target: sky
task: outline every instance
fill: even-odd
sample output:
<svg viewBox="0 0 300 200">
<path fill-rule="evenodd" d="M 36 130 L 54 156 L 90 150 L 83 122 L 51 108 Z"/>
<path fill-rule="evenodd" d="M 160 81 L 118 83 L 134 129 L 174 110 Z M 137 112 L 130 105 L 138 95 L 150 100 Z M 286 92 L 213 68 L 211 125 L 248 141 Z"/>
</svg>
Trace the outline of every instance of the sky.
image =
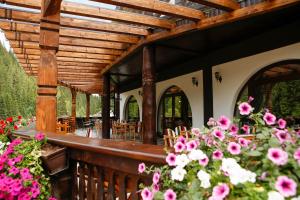
<svg viewBox="0 0 300 200">
<path fill-rule="evenodd" d="M 63 0 L 65 1 L 78 3 L 82 3 L 88 5 L 100 7 L 102 8 L 115 9 L 116 7 L 112 5 L 100 3 L 94 2 L 87 0 Z M 4 34 L 0 28 L 0 42 L 8 51 L 10 48 L 10 46 L 8 40 L 6 39 Z M 3 7 L 17 8 L 16 9 L 19 7 L 9 6 L 4 6 L 0 4 L 2 8 Z M 30 10 L 29 8 L 28 10 Z M 0 22 L 1 24 L 1 20 Z"/>
</svg>

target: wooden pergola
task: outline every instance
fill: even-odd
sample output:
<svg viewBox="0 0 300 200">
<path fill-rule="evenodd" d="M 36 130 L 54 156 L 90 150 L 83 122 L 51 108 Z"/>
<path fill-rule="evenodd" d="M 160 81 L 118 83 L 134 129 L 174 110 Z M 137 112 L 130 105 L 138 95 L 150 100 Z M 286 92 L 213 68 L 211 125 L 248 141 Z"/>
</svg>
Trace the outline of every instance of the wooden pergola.
<svg viewBox="0 0 300 200">
<path fill-rule="evenodd" d="M 192 0 L 198 7 L 193 7 L 188 5 L 177 5 L 157 0 L 91 0 L 95 2 L 99 2 L 116 6 L 116 9 L 88 5 L 59 0 L 1 0 L 0 15 L 0 27 L 5 33 L 20 63 L 28 75 L 37 77 L 38 90 L 37 105 L 37 130 L 52 132 L 56 132 L 56 88 L 58 84 L 71 88 L 73 100 L 76 96 L 76 90 L 89 94 L 97 93 L 102 95 L 103 138 L 109 138 L 109 106 L 111 86 L 109 70 L 130 56 L 139 49 L 143 48 L 143 64 L 142 68 L 143 86 L 143 121 L 147 121 L 144 125 L 144 143 L 151 143 L 155 141 L 156 114 L 155 95 L 154 49 L 151 44 L 157 41 L 173 38 L 181 34 L 205 29 L 255 16 L 299 4 L 299 0 L 268 0 L 249 6 L 241 6 L 237 0 Z M 218 11 L 216 15 L 212 16 L 208 15 L 206 11 L 210 9 Z"/>
</svg>

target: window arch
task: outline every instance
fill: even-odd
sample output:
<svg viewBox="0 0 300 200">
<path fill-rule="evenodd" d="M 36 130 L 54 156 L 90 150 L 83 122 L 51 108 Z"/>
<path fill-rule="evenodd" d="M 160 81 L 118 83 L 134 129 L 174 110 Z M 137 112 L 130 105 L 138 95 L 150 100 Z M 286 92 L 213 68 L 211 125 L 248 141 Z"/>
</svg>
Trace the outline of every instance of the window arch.
<svg viewBox="0 0 300 200">
<path fill-rule="evenodd" d="M 140 120 L 139 109 L 138 103 L 135 97 L 133 95 L 129 97 L 126 104 L 125 115 L 126 122 L 127 121 L 131 122 L 135 121 L 139 121 Z"/>
<path fill-rule="evenodd" d="M 158 120 L 158 126 L 157 127 L 159 135 L 161 135 L 165 129 L 170 128 L 174 130 L 176 126 L 185 126 L 189 129 L 192 125 L 192 113 L 190 105 L 186 95 L 185 94 L 182 89 L 176 86 L 171 86 L 164 92 L 160 100 L 160 101 L 158 109 L 158 117 L 157 122 Z"/>
<path fill-rule="evenodd" d="M 252 104 L 256 112 L 264 108 L 267 108 L 273 112 L 277 116 L 281 118 L 285 118 L 291 126 L 299 126 L 300 122 L 300 60 L 289 60 L 272 64 L 262 69 L 253 75 L 243 87 L 239 94 L 236 102 L 247 101 L 248 96 L 254 97 Z M 236 106 L 234 114 L 238 116 L 238 110 Z"/>
</svg>

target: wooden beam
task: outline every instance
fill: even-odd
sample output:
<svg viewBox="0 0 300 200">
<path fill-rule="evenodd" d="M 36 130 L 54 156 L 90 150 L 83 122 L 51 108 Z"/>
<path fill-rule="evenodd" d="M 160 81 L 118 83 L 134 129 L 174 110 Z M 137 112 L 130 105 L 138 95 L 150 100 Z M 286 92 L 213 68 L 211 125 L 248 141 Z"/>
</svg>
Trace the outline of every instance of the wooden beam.
<svg viewBox="0 0 300 200">
<path fill-rule="evenodd" d="M 131 8 L 139 10 L 152 12 L 176 17 L 189 19 L 192 20 L 199 20 L 204 17 L 204 15 L 201 11 L 183 6 L 175 5 L 157 0 L 91 0 L 94 1 L 99 2 L 120 6 Z"/>
<path fill-rule="evenodd" d="M 228 11 L 230 11 L 229 12 L 240 8 L 240 5 L 234 0 L 189 0 L 189 1 L 201 4 L 212 7 L 223 10 Z"/>
<path fill-rule="evenodd" d="M 60 10 L 61 1 L 63 0 L 45 0 L 44 3 L 44 8 L 43 17 L 48 17 L 46 16 L 53 15 L 59 8 Z"/>
<path fill-rule="evenodd" d="M 112 33 L 121 33 L 134 35 L 141 36 L 145 36 L 149 35 L 149 31 L 145 28 L 138 27 L 119 23 L 111 23 L 99 21 L 89 20 L 83 19 L 79 19 L 68 17 L 61 17 L 61 27 L 68 27 L 86 30 L 90 30 L 107 32 Z M 0 18 L 8 19 L 10 20 L 14 20 L 39 24 L 40 14 L 31 12 L 15 10 L 14 9 L 0 8 Z"/>
<path fill-rule="evenodd" d="M 107 9 L 96 7 L 84 5 L 84 4 L 68 2 L 63 2 L 61 6 L 61 12 L 74 15 L 85 16 L 95 18 L 105 19 L 110 20 L 128 23 L 135 24 L 143 25 L 153 27 L 157 27 L 166 29 L 170 29 L 175 26 L 173 23 L 167 20 L 154 17 L 137 14 L 131 13 L 122 12 L 114 10 Z M 22 7 L 32 8 L 36 9 L 40 9 L 40 4 L 39 0 L 24 1 L 14 0 L 5 0 L 6 3 L 10 5 L 14 5 Z"/>
</svg>

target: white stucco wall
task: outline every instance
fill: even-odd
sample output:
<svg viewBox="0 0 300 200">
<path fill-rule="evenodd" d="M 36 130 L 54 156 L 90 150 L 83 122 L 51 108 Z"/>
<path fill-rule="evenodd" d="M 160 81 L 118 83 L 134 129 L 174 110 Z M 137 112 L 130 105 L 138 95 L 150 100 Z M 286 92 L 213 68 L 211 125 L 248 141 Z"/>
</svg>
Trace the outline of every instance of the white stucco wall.
<svg viewBox="0 0 300 200">
<path fill-rule="evenodd" d="M 292 59 L 300 59 L 300 43 L 295 43 L 295 44 L 258 54 L 218 65 L 213 67 L 213 74 L 214 116 L 216 118 L 222 115 L 232 117 L 237 97 L 241 89 L 251 76 L 261 69 L 269 65 L 280 61 Z M 156 83 L 157 96 L 156 101 L 158 107 L 160 99 L 165 90 L 174 85 L 180 87 L 185 93 L 189 101 L 192 110 L 193 122 L 193 127 L 201 127 L 203 124 L 203 102 L 202 71 L 199 71 L 192 73 Z M 125 106 L 128 99 L 132 94 L 138 101 L 140 112 L 140 116 L 142 116 L 142 97 L 137 93 L 143 89 L 139 88 L 121 94 L 120 110 L 121 114 L 121 119 L 124 119 L 125 113 Z M 214 75 L 218 70 L 222 77 L 222 82 L 220 83 L 215 80 Z M 198 87 L 192 85 L 192 77 L 196 77 L 199 83 Z"/>
</svg>

